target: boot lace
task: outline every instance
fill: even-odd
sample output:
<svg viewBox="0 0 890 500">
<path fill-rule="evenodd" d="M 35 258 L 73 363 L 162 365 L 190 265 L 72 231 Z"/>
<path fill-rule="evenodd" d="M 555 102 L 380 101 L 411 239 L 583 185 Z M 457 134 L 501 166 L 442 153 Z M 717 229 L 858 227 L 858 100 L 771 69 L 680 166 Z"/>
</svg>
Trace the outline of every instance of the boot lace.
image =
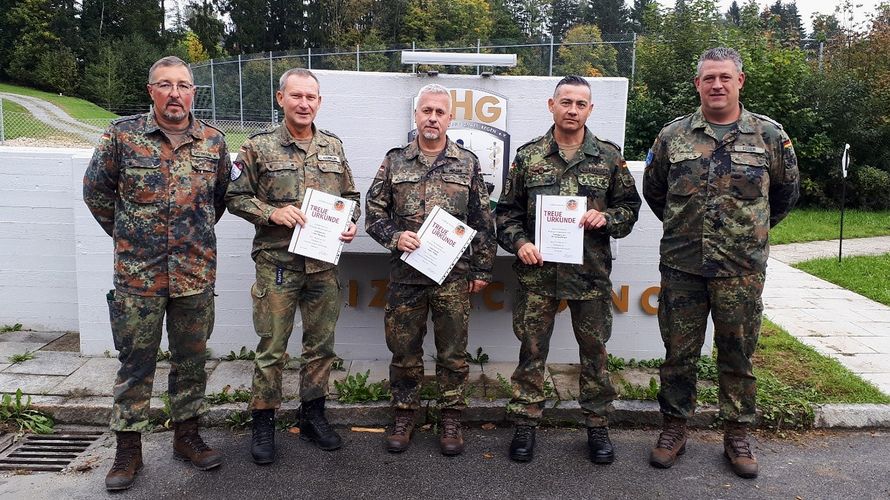
<svg viewBox="0 0 890 500">
<path fill-rule="evenodd" d="M 666 426 L 660 434 L 656 447 L 671 450 L 673 449 L 677 442 L 681 440 L 684 433 L 682 429 L 676 426 Z"/>
<path fill-rule="evenodd" d="M 323 414 L 319 413 L 315 413 L 309 417 L 312 424 L 317 430 L 320 434 L 326 434 L 332 431 L 332 427 L 331 426 Z"/>
<path fill-rule="evenodd" d="M 406 435 L 410 426 L 411 426 L 412 420 L 410 416 L 404 415 L 406 416 L 398 415 L 395 419 L 393 431 L 393 435 Z"/>
<path fill-rule="evenodd" d="M 741 436 L 731 436 L 727 438 L 727 441 L 735 455 L 738 457 L 753 458 L 753 455 L 750 449 L 750 445 L 746 438 Z"/>
<path fill-rule="evenodd" d="M 265 445 L 271 443 L 273 439 L 273 434 L 274 430 L 273 425 L 273 418 L 267 418 L 259 417 L 256 419 L 257 425 L 254 429 L 254 438 L 258 445 Z"/>
<path fill-rule="evenodd" d="M 115 457 L 111 470 L 113 472 L 126 471 L 136 457 L 136 449 L 132 448 L 126 448 L 124 449 L 118 448 Z"/>
<path fill-rule="evenodd" d="M 598 441 L 603 442 L 608 441 L 608 433 L 605 427 L 588 427 L 588 438 L 594 441 Z"/>
<path fill-rule="evenodd" d="M 531 426 L 517 426 L 515 430 L 514 439 L 526 442 L 530 440 L 535 428 Z"/>
<path fill-rule="evenodd" d="M 195 433 L 184 436 L 183 441 L 197 454 L 198 454 L 211 450 L 206 444 L 198 433 L 194 432 Z"/>
<path fill-rule="evenodd" d="M 456 419 L 447 417 L 443 419 L 443 427 L 442 432 L 444 438 L 448 438 L 455 439 L 459 437 L 460 425 Z"/>
</svg>

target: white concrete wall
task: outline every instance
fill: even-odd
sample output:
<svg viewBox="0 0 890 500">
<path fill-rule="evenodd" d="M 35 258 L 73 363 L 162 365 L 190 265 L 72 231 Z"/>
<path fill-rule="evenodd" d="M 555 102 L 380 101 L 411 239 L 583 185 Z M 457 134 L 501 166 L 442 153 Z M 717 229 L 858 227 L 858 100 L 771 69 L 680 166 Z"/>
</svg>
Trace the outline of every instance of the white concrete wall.
<svg viewBox="0 0 890 500">
<path fill-rule="evenodd" d="M 0 324 L 24 323 L 26 328 L 80 330 L 82 353 L 96 355 L 113 349 L 104 294 L 112 285 L 113 244 L 82 203 L 81 179 L 92 152 L 88 150 L 0 148 Z M 520 144 L 546 131 L 552 122 L 545 103 L 558 78 L 526 77 L 484 79 L 473 76 L 442 76 L 434 78 L 397 74 L 319 72 L 323 101 L 317 123 L 341 136 L 360 191 L 364 194 L 386 150 L 405 141 L 411 122 L 411 99 L 419 88 L 432 81 L 455 87 L 481 88 L 509 96 L 508 130 L 512 135 L 511 156 Z M 661 225 L 644 204 L 640 219 L 631 235 L 618 243 L 612 276 L 615 290 L 628 286 L 628 311 L 616 311 L 609 351 L 626 358 L 646 359 L 664 356 L 655 316 L 644 311 L 640 304 L 641 293 L 658 284 L 657 262 Z M 361 230 L 355 242 L 348 246 L 339 266 L 344 302 L 337 330 L 337 353 L 348 359 L 386 359 L 389 355 L 383 339 L 383 309 L 369 306 L 377 291 L 371 281 L 387 279 L 388 263 L 382 248 Z M 249 290 L 255 274 L 250 255 L 253 226 L 227 213 L 217 226 L 219 262 L 216 328 L 208 346 L 219 356 L 243 346 L 254 349 L 257 338 L 253 330 Z M 479 296 L 474 299 L 469 345 L 471 352 L 481 345 L 494 361 L 516 361 L 519 345 L 513 334 L 510 314 L 515 280 L 510 265 L 513 257 L 501 256 L 496 263 L 494 280 L 503 283 L 503 289 L 493 288 L 487 297 L 499 310 L 491 310 Z M 596 135 L 623 144 L 627 81 L 623 79 L 593 79 L 595 109 L 589 123 Z M 558 363 L 579 360 L 567 310 L 558 316 L 549 359 Z M 295 330 L 289 349 L 296 356 L 299 352 L 300 327 Z M 642 164 L 631 162 L 631 169 L 641 189 Z M 357 291 L 355 306 L 349 305 L 350 281 Z M 427 352 L 434 352 L 431 332 L 426 343 Z M 652 296 L 649 304 L 657 306 L 657 296 Z M 702 352 L 710 352 L 710 337 Z"/>
</svg>

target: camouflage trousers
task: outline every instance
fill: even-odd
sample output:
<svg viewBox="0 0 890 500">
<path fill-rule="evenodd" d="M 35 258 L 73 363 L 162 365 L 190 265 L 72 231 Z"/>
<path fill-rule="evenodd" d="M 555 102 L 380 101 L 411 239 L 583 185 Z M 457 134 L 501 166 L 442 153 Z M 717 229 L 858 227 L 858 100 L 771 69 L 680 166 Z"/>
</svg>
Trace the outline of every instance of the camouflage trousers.
<svg viewBox="0 0 890 500">
<path fill-rule="evenodd" d="M 439 407 L 462 409 L 466 406 L 464 392 L 469 370 L 465 356 L 468 337 L 468 325 L 470 306 L 467 280 L 460 279 L 440 286 L 414 285 L 390 283 L 384 315 L 386 343 L 393 355 L 390 367 L 390 382 L 392 394 L 392 406 L 401 409 L 418 409 L 420 405 L 420 389 L 424 379 L 423 342 L 427 329 L 427 316 L 431 311 L 436 349 L 436 379 L 440 394 Z"/>
<path fill-rule="evenodd" d="M 545 400 L 544 389 L 545 365 L 560 299 L 537 294 L 521 287 L 517 292 L 513 312 L 513 330 L 521 344 L 518 366 L 511 377 L 513 396 L 507 407 L 507 415 L 517 424 L 536 426 L 541 419 Z M 579 403 L 588 426 L 603 426 L 608 424 L 608 416 L 617 393 L 610 379 L 607 367 L 607 353 L 605 344 L 611 336 L 612 324 L 611 304 L 609 298 L 587 300 L 568 300 L 574 334 L 579 345 L 581 368 L 579 379 L 580 390 Z"/>
<path fill-rule="evenodd" d="M 661 388 L 658 397 L 662 413 L 682 418 L 689 418 L 694 414 L 696 403 L 697 362 L 704 343 L 708 313 L 712 315 L 717 358 L 720 414 L 725 420 L 749 423 L 754 420 L 756 384 L 752 368 L 752 359 L 759 337 L 763 308 L 761 298 L 765 276 L 763 272 L 745 276 L 707 278 L 661 266 L 661 289 L 659 299 L 658 320 L 666 352 L 665 361 L 660 369 Z"/>
<path fill-rule="evenodd" d="M 162 333 L 163 322 L 165 318 L 171 356 L 168 389 L 173 422 L 180 422 L 199 415 L 206 387 L 206 345 L 214 324 L 214 297 L 212 291 L 184 297 L 139 296 L 112 290 L 107 294 L 114 345 L 119 352 L 120 365 L 113 390 L 113 406 L 110 428 L 115 431 L 132 431 L 143 432 L 152 428 L 149 417 L 149 405 Z"/>
<path fill-rule="evenodd" d="M 260 337 L 256 351 L 255 366 L 252 388 L 251 409 L 271 409 L 280 407 L 282 398 L 282 377 L 284 367 L 288 360 L 287 347 L 294 325 L 296 310 L 299 305 L 302 321 L 302 346 L 299 397 L 304 401 L 326 397 L 331 366 L 336 357 L 334 350 L 335 327 L 339 314 L 339 283 L 335 269 L 309 274 L 280 267 L 259 259 L 256 264 L 256 281 L 251 290 L 253 305 L 253 320 L 256 333 Z"/>
</svg>

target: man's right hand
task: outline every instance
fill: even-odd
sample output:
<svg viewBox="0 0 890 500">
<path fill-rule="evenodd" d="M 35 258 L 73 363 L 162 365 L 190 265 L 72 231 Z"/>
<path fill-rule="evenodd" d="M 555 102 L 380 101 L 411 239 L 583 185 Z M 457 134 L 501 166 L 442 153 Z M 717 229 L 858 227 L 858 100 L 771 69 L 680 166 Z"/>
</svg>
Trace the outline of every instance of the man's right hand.
<svg viewBox="0 0 890 500">
<path fill-rule="evenodd" d="M 301 210 L 294 206 L 289 205 L 287 206 L 278 208 L 273 211 L 270 216 L 269 219 L 273 224 L 285 226 L 289 228 L 293 228 L 298 224 L 304 226 L 306 222 L 305 216 Z"/>
<path fill-rule="evenodd" d="M 525 244 L 518 250 L 517 255 L 524 264 L 529 265 L 534 265 L 543 266 L 544 262 L 542 256 L 539 251 L 533 243 L 529 242 Z"/>
<path fill-rule="evenodd" d="M 420 245 L 420 241 L 416 233 L 409 231 L 403 231 L 400 235 L 397 244 L 397 249 L 401 251 L 410 252 L 416 250 Z"/>
</svg>

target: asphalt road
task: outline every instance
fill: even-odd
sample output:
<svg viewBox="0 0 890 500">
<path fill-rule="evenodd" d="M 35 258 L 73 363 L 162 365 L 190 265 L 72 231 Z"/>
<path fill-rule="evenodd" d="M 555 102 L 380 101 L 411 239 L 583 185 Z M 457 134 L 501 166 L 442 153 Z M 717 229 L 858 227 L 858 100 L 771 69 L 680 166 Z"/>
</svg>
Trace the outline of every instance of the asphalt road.
<svg viewBox="0 0 890 500">
<path fill-rule="evenodd" d="M 807 433 L 788 440 L 758 435 L 756 449 L 761 465 L 761 476 L 753 481 L 734 477 L 722 457 L 721 435 L 708 431 L 694 433 L 686 455 L 670 470 L 656 470 L 647 464 L 648 451 L 655 438 L 655 431 L 633 430 L 612 431 L 618 459 L 610 466 L 598 466 L 587 461 L 584 430 L 546 429 L 539 432 L 537 454 L 530 464 L 513 463 L 505 456 L 511 435 L 511 429 L 484 430 L 475 428 L 468 431 L 468 448 L 462 457 L 450 458 L 439 455 L 436 437 L 428 431 L 416 435 L 411 449 L 400 456 L 388 454 L 382 447 L 382 434 L 342 431 L 347 444 L 336 452 L 322 452 L 290 433 L 278 433 L 279 459 L 273 466 L 254 466 L 248 453 L 249 433 L 214 430 L 204 432 L 209 443 L 226 454 L 226 463 L 217 471 L 201 472 L 170 457 L 171 432 L 154 433 L 145 439 L 146 466 L 131 490 L 112 495 L 104 491 L 104 477 L 113 457 L 113 439 L 108 439 L 76 462 L 85 472 L 14 474 L 0 474 L 0 498 L 67 499 L 119 498 L 138 499 L 181 498 L 309 498 L 313 499 L 396 498 L 450 499 L 467 498 L 746 498 L 890 498 L 890 432 Z"/>
</svg>

